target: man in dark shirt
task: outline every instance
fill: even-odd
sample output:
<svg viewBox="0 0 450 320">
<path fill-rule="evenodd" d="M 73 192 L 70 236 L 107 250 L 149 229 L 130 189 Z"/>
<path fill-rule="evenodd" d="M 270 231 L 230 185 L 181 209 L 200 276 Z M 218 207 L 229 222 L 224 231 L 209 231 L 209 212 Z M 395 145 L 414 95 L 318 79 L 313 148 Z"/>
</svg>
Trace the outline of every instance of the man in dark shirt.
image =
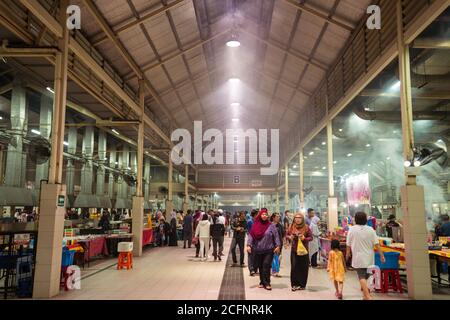
<svg viewBox="0 0 450 320">
<path fill-rule="evenodd" d="M 396 218 L 395 215 L 391 214 L 388 218 L 388 222 L 386 224 L 386 228 L 387 234 L 389 238 L 393 238 L 393 232 L 392 227 L 398 227 L 400 226 L 399 223 L 396 222 Z"/>
<path fill-rule="evenodd" d="M 245 239 L 247 228 L 247 223 L 244 212 L 240 212 L 237 219 L 234 220 L 231 226 L 233 230 L 233 238 L 231 247 L 233 263 L 232 267 L 237 265 L 236 246 L 239 246 L 240 256 L 240 266 L 245 268 L 244 259 L 244 254 Z"/>
<path fill-rule="evenodd" d="M 440 226 L 439 235 L 440 236 L 446 237 L 450 237 L 450 225 L 449 216 L 450 215 L 446 214 L 442 216 L 442 225 Z"/>
</svg>

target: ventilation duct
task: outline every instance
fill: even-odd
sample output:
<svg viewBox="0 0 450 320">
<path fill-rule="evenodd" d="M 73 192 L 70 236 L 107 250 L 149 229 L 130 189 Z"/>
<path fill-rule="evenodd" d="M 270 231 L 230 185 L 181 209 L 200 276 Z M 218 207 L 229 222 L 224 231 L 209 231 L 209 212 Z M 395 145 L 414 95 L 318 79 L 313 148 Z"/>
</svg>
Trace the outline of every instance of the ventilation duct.
<svg viewBox="0 0 450 320">
<path fill-rule="evenodd" d="M 376 120 L 380 121 L 397 122 L 401 122 L 401 112 L 393 111 L 366 111 L 362 105 L 358 107 L 354 108 L 354 113 L 360 118 L 364 120 L 371 121 Z M 444 121 L 450 119 L 450 111 L 418 111 L 413 113 L 413 120 L 429 120 Z"/>
</svg>

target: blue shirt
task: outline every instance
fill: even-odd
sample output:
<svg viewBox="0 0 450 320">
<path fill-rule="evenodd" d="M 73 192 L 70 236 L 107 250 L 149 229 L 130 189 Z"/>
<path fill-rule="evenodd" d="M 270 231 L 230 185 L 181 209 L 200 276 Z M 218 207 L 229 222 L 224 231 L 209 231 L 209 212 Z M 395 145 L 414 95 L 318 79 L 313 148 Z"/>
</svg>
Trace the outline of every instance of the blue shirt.
<svg viewBox="0 0 450 320">
<path fill-rule="evenodd" d="M 444 222 L 440 228 L 440 236 L 445 236 L 450 237 L 450 222 L 446 222 L 445 224 Z"/>
<path fill-rule="evenodd" d="M 254 222 L 253 223 L 253 219 L 249 219 L 248 221 L 247 219 L 247 231 L 250 232 L 250 230 Z"/>
</svg>

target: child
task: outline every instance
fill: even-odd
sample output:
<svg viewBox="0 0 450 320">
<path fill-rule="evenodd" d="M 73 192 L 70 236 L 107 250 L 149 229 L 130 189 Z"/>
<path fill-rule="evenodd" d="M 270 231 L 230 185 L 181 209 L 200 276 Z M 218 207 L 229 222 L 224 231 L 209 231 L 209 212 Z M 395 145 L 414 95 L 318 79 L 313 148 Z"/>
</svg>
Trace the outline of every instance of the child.
<svg viewBox="0 0 450 320">
<path fill-rule="evenodd" d="M 346 268 L 345 259 L 343 254 L 340 250 L 340 244 L 338 240 L 332 240 L 331 245 L 331 250 L 328 257 L 328 265 L 327 270 L 329 274 L 330 279 L 334 281 L 334 285 L 336 289 L 336 293 L 335 294 L 337 298 L 341 300 L 343 297 L 342 293 L 343 289 L 343 284 L 345 276 Z"/>
</svg>

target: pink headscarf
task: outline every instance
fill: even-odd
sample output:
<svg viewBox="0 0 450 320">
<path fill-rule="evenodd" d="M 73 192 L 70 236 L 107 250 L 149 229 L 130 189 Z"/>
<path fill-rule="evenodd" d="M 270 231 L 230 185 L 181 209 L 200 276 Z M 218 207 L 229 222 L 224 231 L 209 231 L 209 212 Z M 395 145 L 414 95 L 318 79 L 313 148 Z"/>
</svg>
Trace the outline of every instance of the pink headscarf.
<svg viewBox="0 0 450 320">
<path fill-rule="evenodd" d="M 263 238 L 265 233 L 271 224 L 271 223 L 268 218 L 265 222 L 261 219 L 261 215 L 264 213 L 268 213 L 267 209 L 262 209 L 258 214 L 251 228 L 250 233 L 253 239 L 260 240 Z"/>
</svg>

